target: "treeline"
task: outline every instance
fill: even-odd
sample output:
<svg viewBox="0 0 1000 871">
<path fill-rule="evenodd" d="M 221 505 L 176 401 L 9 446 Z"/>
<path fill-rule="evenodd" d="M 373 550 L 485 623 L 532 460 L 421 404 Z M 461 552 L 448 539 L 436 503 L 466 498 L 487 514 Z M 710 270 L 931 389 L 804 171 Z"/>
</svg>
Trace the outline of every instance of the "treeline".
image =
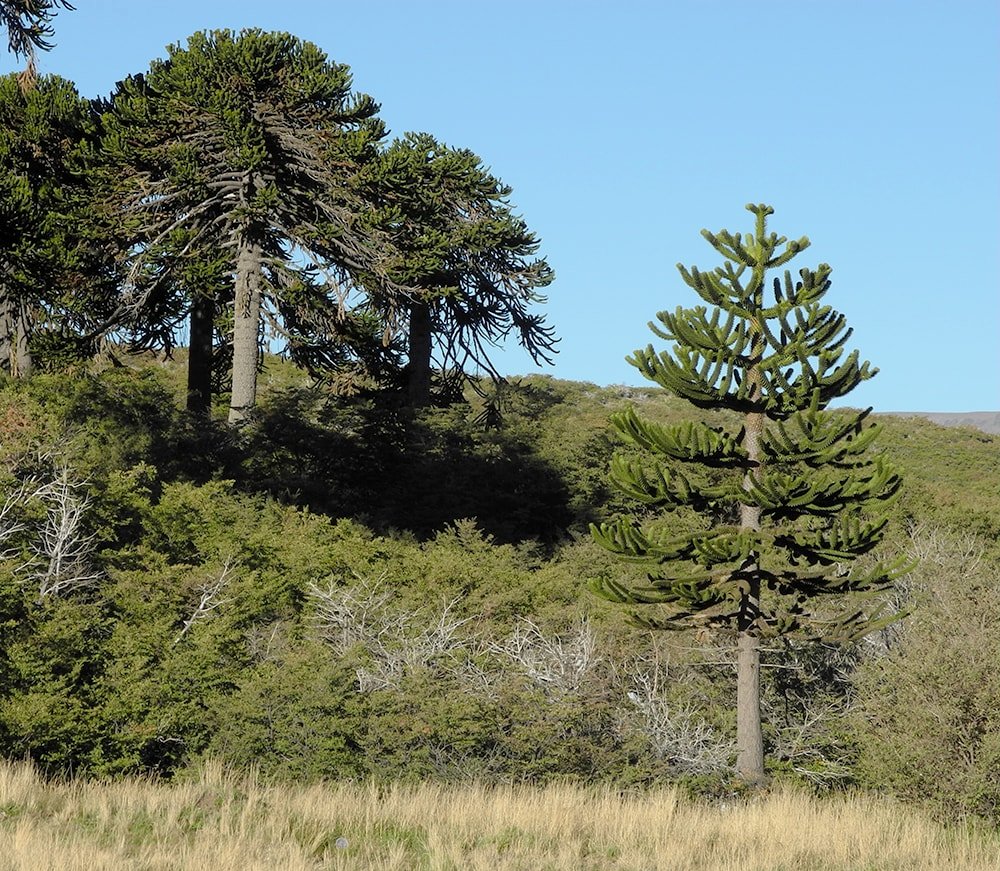
<svg viewBox="0 0 1000 871">
<path fill-rule="evenodd" d="M 280 351 L 312 375 L 345 393 L 388 390 L 412 407 L 427 406 L 435 393 L 454 397 L 468 371 L 497 375 L 489 355 L 497 341 L 513 336 L 536 362 L 548 360 L 556 348 L 553 330 L 535 309 L 554 274 L 537 252 L 540 242 L 509 204 L 510 190 L 471 151 L 446 145 L 427 133 L 409 133 L 390 142 L 375 99 L 353 91 L 350 71 L 310 43 L 283 33 L 248 30 L 198 33 L 141 72 L 125 76 L 110 96 L 87 100 L 64 78 L 9 75 L 0 80 L 0 242 L 5 262 L 0 277 L 0 365 L 16 378 L 118 348 L 170 350 L 183 333 L 189 337 L 187 408 L 208 415 L 214 393 L 230 393 L 229 420 L 242 421 L 255 403 L 259 366 L 264 350 Z"/>
</svg>

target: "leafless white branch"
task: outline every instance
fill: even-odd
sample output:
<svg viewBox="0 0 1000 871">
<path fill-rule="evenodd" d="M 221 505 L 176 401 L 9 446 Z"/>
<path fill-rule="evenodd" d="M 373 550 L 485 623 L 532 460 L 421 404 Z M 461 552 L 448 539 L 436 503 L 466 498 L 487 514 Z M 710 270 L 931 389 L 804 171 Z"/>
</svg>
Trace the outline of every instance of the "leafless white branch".
<svg viewBox="0 0 1000 871">
<path fill-rule="evenodd" d="M 308 590 L 316 606 L 315 622 L 321 637 L 340 654 L 360 644 L 368 656 L 370 664 L 357 668 L 358 686 L 362 692 L 398 688 L 403 677 L 412 670 L 429 665 L 440 657 L 452 655 L 469 644 L 457 632 L 471 618 L 456 618 L 453 613 L 457 600 L 445 603 L 440 611 L 430 619 L 421 611 L 396 611 L 391 606 L 391 595 L 379 587 L 385 578 L 384 574 L 373 582 L 363 582 L 357 589 L 311 584 Z"/>
<path fill-rule="evenodd" d="M 572 633 L 564 636 L 547 636 L 534 621 L 521 617 L 512 633 L 502 644 L 490 644 L 491 651 L 515 664 L 532 680 L 552 696 L 559 697 L 578 691 L 598 661 L 595 636 L 588 621 L 584 618 L 579 621 Z"/>
<path fill-rule="evenodd" d="M 18 487 L 7 495 L 0 507 L 0 560 L 6 560 L 14 557 L 20 552 L 18 547 L 5 547 L 5 543 L 20 536 L 28 530 L 28 524 L 19 516 L 22 508 L 37 492 L 41 485 L 35 477 L 20 483 Z"/>
<path fill-rule="evenodd" d="M 927 524 L 911 522 L 908 528 L 910 543 L 908 550 L 909 555 L 919 561 L 916 571 L 917 575 L 927 575 L 943 568 L 959 567 L 965 574 L 972 574 L 980 568 L 985 549 L 985 545 L 981 538 L 973 532 L 951 532 L 931 527 Z"/>
<path fill-rule="evenodd" d="M 636 661 L 625 667 L 632 688 L 625 693 L 631 708 L 624 713 L 623 728 L 637 731 L 646 736 L 658 756 L 685 770 L 695 773 L 706 773 L 727 768 L 733 751 L 732 745 L 698 715 L 690 704 L 676 705 L 670 702 L 665 695 L 666 669 L 657 662 Z"/>
<path fill-rule="evenodd" d="M 100 572 L 90 563 L 94 550 L 94 537 L 83 532 L 83 519 L 91 503 L 87 495 L 77 493 L 85 484 L 71 480 L 69 469 L 64 467 L 58 470 L 53 480 L 39 487 L 33 494 L 45 502 L 47 507 L 46 519 L 33 549 L 41 566 L 27 576 L 38 585 L 39 599 L 88 586 L 100 577 Z"/>
<path fill-rule="evenodd" d="M 221 598 L 222 592 L 231 580 L 230 576 L 233 568 L 232 562 L 228 558 L 224 563 L 221 571 L 217 577 L 211 578 L 198 587 L 199 601 L 189 617 L 185 620 L 179 633 L 175 639 L 174 644 L 180 642 L 183 637 L 197 622 L 205 620 L 219 607 L 232 600 Z"/>
</svg>

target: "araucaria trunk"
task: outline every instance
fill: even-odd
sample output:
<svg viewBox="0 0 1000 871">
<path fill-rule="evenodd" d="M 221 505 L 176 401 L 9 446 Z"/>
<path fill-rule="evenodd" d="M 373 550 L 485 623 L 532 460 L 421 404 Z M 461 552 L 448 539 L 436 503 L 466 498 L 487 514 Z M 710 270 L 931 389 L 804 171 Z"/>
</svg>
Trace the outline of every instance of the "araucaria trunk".
<svg viewBox="0 0 1000 871">
<path fill-rule="evenodd" d="M 28 303 L 6 294 L 0 307 L 0 353 L 10 375 L 15 378 L 25 378 L 31 375 L 33 363 L 29 347 L 29 339 L 31 328 L 31 313 Z"/>
<path fill-rule="evenodd" d="M 233 338 L 232 393 L 228 420 L 232 424 L 238 424 L 245 420 L 255 404 L 259 355 L 262 250 L 260 244 L 244 235 L 239 239 L 236 269 Z"/>
<path fill-rule="evenodd" d="M 760 593 L 759 565 L 755 558 L 745 566 L 747 586 L 741 600 L 738 620 L 737 693 L 737 772 L 746 783 L 760 783 L 764 778 L 764 763 L 760 705 L 760 640 L 757 619 L 760 614 Z M 751 413 L 746 415 L 744 443 L 749 465 L 744 480 L 744 488 L 749 489 L 755 472 L 760 466 L 760 437 L 763 431 L 764 414 Z M 742 503 L 741 508 L 740 529 L 755 531 L 760 529 L 760 510 L 758 506 Z M 751 372 L 750 379 L 760 378 L 758 373 Z"/>
<path fill-rule="evenodd" d="M 33 360 L 29 345 L 30 325 L 31 317 L 26 305 L 22 303 L 20 310 L 20 315 L 17 320 L 14 339 L 14 347 L 11 362 L 11 374 L 18 378 L 28 378 L 33 372 Z"/>
<path fill-rule="evenodd" d="M 420 300 L 413 302 L 410 307 L 407 378 L 408 398 L 412 408 L 426 407 L 430 402 L 431 372 L 432 326 L 430 307 L 428 303 Z"/>
<path fill-rule="evenodd" d="M 763 744 L 760 709 L 760 638 L 754 631 L 741 629 L 738 634 L 737 677 L 737 770 L 742 780 L 752 784 L 761 782 L 764 777 Z M 759 597 L 759 584 L 756 596 L 746 596 L 750 601 Z"/>
<path fill-rule="evenodd" d="M 215 302 L 210 296 L 196 295 L 192 303 L 190 315 L 190 339 L 188 365 L 187 396 L 187 410 L 193 414 L 203 417 L 208 417 L 211 406 L 213 339 Z"/>
</svg>

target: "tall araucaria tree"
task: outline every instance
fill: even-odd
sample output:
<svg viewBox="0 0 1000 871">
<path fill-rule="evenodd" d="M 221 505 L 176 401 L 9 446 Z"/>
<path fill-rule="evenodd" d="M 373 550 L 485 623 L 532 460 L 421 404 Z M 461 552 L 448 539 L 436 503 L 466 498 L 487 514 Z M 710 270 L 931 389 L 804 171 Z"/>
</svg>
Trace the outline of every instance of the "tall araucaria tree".
<svg viewBox="0 0 1000 871">
<path fill-rule="evenodd" d="M 349 68 L 332 62 L 314 45 L 286 34 L 254 30 L 195 33 L 185 47 L 171 45 L 166 61 L 154 61 L 148 74 L 121 82 L 106 116 L 107 150 L 116 158 L 123 177 L 117 184 L 117 197 L 135 240 L 130 307 L 141 323 L 144 306 L 169 284 L 184 289 L 181 275 L 189 261 L 205 263 L 223 251 L 233 288 L 231 423 L 243 420 L 255 403 L 257 370 L 265 321 L 280 333 L 288 319 L 317 328 L 335 326 L 337 306 L 330 290 L 356 272 L 384 278 L 383 248 L 369 222 L 355 180 L 359 167 L 374 156 L 384 132 L 373 99 L 352 93 Z M 203 321 L 191 328 L 200 335 L 211 333 L 205 321 L 214 311 L 203 297 L 198 305 L 190 310 Z"/>
<path fill-rule="evenodd" d="M 113 246 L 93 201 L 90 171 L 94 164 L 97 118 L 89 100 L 79 97 L 72 83 L 56 76 L 41 76 L 32 88 L 23 90 L 14 74 L 0 77 L 0 365 L 17 378 L 31 374 L 33 345 L 40 327 L 50 339 L 61 334 L 72 340 L 73 335 L 90 331 L 96 319 L 109 314 L 114 294 Z"/>
<path fill-rule="evenodd" d="M 616 455 L 610 474 L 621 491 L 663 514 L 642 526 L 634 517 L 591 528 L 595 539 L 610 551 L 651 565 L 646 586 L 630 586 L 608 578 L 594 581 L 593 590 L 609 600 L 632 605 L 635 620 L 654 629 L 708 628 L 734 632 L 737 646 L 737 771 L 749 783 L 764 778 L 759 676 L 761 640 L 787 635 L 846 640 L 871 632 L 889 620 L 871 600 L 907 568 L 902 561 L 864 565 L 854 562 L 877 545 L 887 524 L 887 507 L 901 480 L 881 454 L 870 450 L 879 428 L 867 422 L 870 411 L 829 411 L 827 405 L 876 373 L 856 352 L 843 353 L 851 332 L 843 316 L 822 301 L 830 286 L 828 265 L 769 278 L 810 244 L 806 237 L 792 242 L 767 231 L 768 205 L 749 205 L 756 227 L 747 235 L 703 231 L 703 235 L 726 262 L 708 273 L 678 265 L 682 279 L 707 305 L 659 313 L 651 329 L 673 347 L 657 353 L 651 345 L 627 358 L 645 377 L 701 409 L 732 412 L 733 427 L 715 427 L 694 421 L 668 427 L 642 420 L 632 408 L 613 417 L 613 425 L 627 441 L 649 456 L 648 461 Z"/>
<path fill-rule="evenodd" d="M 407 292 L 387 298 L 379 294 L 377 285 L 369 294 L 370 305 L 391 325 L 396 322 L 406 325 L 407 387 L 410 404 L 418 408 L 429 403 L 434 350 L 441 370 L 463 372 L 472 365 L 499 379 L 489 351 L 512 333 L 536 363 L 550 362 L 556 341 L 553 330 L 532 307 L 546 300 L 538 291 L 555 277 L 544 259 L 535 257 L 540 243 L 521 218 L 512 212 L 508 199 L 512 190 L 490 173 L 471 150 L 450 148 L 426 133 L 411 133 L 393 143 L 369 169 L 378 198 L 386 205 L 397 256 L 392 273 Z"/>
</svg>

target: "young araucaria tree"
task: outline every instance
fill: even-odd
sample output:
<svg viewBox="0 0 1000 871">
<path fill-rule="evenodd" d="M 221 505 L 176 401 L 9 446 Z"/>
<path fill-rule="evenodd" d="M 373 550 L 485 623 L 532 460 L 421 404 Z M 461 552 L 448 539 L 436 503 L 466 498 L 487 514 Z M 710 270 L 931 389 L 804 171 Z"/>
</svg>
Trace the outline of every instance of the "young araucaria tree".
<svg viewBox="0 0 1000 871">
<path fill-rule="evenodd" d="M 851 334 L 842 315 L 821 302 L 830 285 L 828 265 L 769 278 L 810 244 L 805 237 L 792 242 L 767 231 L 768 205 L 747 205 L 757 220 L 753 234 L 702 233 L 726 262 L 709 273 L 678 265 L 682 278 L 708 305 L 659 313 L 652 332 L 674 346 L 658 354 L 651 345 L 627 358 L 645 377 L 701 409 L 729 412 L 733 422 L 730 428 L 697 422 L 665 427 L 640 419 L 632 408 L 613 417 L 613 424 L 626 440 L 651 458 L 650 463 L 617 455 L 610 471 L 617 486 L 652 509 L 645 525 L 631 518 L 591 528 L 596 541 L 614 553 L 652 564 L 648 585 L 632 588 L 610 578 L 593 582 L 594 591 L 608 599 L 637 606 L 632 615 L 643 625 L 658 629 L 703 628 L 734 631 L 737 645 L 737 771 L 746 782 L 760 782 L 764 775 L 759 676 L 762 640 L 788 635 L 845 640 L 860 637 L 893 619 L 866 605 L 906 569 L 902 562 L 860 566 L 854 561 L 874 548 L 885 531 L 887 504 L 901 486 L 899 477 L 882 456 L 869 450 L 879 428 L 866 422 L 871 410 L 830 412 L 826 406 L 877 372 L 843 347 Z"/>
</svg>

